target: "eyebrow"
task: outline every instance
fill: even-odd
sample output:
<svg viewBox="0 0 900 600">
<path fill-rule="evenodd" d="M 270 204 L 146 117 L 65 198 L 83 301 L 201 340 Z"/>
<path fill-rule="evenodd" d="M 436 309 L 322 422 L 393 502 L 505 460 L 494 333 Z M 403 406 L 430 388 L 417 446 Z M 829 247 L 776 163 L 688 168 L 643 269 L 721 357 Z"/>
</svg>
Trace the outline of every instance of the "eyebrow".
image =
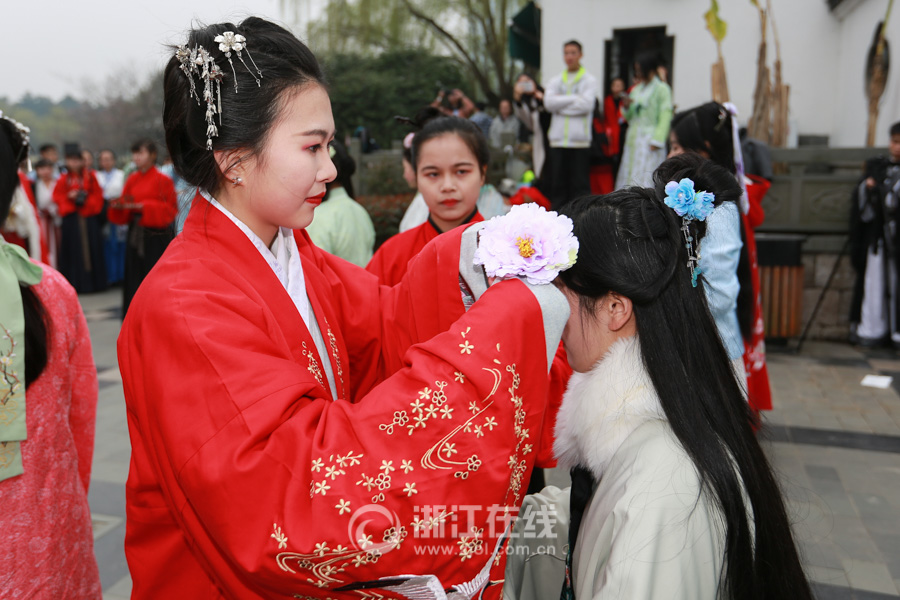
<svg viewBox="0 0 900 600">
<path fill-rule="evenodd" d="M 450 167 L 452 168 L 464 166 L 474 166 L 476 163 L 469 161 L 455 163 Z M 420 168 L 424 169 L 433 168 L 437 169 L 439 167 L 435 165 L 425 165 Z"/>
<path fill-rule="evenodd" d="M 323 129 L 312 129 L 314 130 L 309 130 L 301 133 L 295 134 L 301 136 L 319 136 L 325 138 L 329 138 L 333 137 L 333 133 L 327 131 Z"/>
</svg>

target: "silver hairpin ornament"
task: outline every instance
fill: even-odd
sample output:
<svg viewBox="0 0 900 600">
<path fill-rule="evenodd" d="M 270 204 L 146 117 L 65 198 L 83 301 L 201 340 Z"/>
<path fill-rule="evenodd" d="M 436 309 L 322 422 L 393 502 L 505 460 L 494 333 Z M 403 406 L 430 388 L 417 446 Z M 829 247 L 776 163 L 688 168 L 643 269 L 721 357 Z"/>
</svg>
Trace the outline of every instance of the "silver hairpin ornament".
<svg viewBox="0 0 900 600">
<path fill-rule="evenodd" d="M 262 74 L 249 52 L 246 45 L 246 38 L 243 36 L 230 31 L 227 31 L 222 34 L 215 37 L 214 41 L 219 44 L 219 50 L 224 53 L 233 71 L 234 79 L 235 93 L 238 89 L 236 72 L 232 60 L 232 51 L 236 53 L 239 59 L 245 67 L 254 77 L 258 86 L 261 86 L 261 82 Z M 242 51 L 246 51 L 249 58 L 259 77 L 257 77 L 243 59 Z"/>
<path fill-rule="evenodd" d="M 215 114 L 219 114 L 219 127 L 222 127 L 222 103 L 221 84 L 225 77 L 223 72 L 209 51 L 200 45 L 190 48 L 185 45 L 179 45 L 175 52 L 175 57 L 180 64 L 180 68 L 190 82 L 190 94 L 199 103 L 206 102 L 207 150 L 213 150 L 212 138 L 218 137 L 218 128 L 215 122 Z M 215 37 L 214 41 L 219 44 L 219 49 L 227 59 L 232 68 L 235 92 L 239 92 L 236 73 L 232 60 L 232 52 L 236 53 L 239 59 L 255 79 L 259 87 L 263 75 L 247 49 L 245 37 L 229 31 Z M 257 77 L 243 59 L 242 50 L 246 53 L 256 71 Z M 202 99 L 194 80 L 195 74 L 203 84 Z"/>
<path fill-rule="evenodd" d="M 32 167 L 28 150 L 30 145 L 30 128 L 18 121 L 14 119 L 4 115 L 2 110 L 0 110 L 0 118 L 9 121 L 17 130 L 21 136 L 23 141 L 22 144 L 22 150 L 25 154 L 27 159 L 27 167 L 28 171 L 32 171 Z M 17 163 L 19 162 L 21 154 L 17 158 Z"/>
</svg>

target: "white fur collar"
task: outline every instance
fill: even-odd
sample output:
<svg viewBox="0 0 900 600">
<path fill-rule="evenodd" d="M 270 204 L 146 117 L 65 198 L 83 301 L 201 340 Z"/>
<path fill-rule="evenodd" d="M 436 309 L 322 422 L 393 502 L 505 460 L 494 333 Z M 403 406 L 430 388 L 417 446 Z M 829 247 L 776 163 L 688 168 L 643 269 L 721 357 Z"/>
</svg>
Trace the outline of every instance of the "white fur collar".
<svg viewBox="0 0 900 600">
<path fill-rule="evenodd" d="M 642 360 L 637 335 L 614 343 L 603 358 L 587 373 L 574 373 L 569 381 L 556 422 L 554 450 L 561 466 L 568 468 L 580 465 L 589 469 L 597 478 L 601 477 L 614 454 L 627 437 L 640 425 L 652 419 L 665 420 L 665 416 Z"/>
</svg>

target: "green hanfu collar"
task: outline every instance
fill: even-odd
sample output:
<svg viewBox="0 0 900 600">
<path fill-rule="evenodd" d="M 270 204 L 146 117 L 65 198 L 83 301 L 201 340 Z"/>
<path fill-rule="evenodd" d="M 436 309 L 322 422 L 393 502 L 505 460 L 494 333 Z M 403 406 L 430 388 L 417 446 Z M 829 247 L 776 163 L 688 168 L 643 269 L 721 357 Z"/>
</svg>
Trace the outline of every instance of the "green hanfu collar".
<svg viewBox="0 0 900 600">
<path fill-rule="evenodd" d="M 21 247 L 8 243 L 0 237 L 0 481 L 23 474 L 20 443 L 26 439 L 25 340 L 24 313 L 20 285 L 32 286 L 40 282 L 43 274 L 41 267 L 30 261 L 25 251 Z"/>
</svg>

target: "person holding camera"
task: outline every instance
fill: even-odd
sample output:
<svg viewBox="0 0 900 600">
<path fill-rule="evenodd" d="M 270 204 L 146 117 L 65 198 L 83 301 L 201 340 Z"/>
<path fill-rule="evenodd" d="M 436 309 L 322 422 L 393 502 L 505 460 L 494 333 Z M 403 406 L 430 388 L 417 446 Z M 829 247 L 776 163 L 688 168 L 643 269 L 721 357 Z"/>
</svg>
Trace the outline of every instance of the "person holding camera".
<svg viewBox="0 0 900 600">
<path fill-rule="evenodd" d="M 106 271 L 103 256 L 100 216 L 104 206 L 103 192 L 93 171 L 86 168 L 79 144 L 65 144 L 65 160 L 67 172 L 58 179 L 52 195 L 61 221 L 61 236 L 58 268 L 78 293 L 101 291 L 106 285 Z"/>
<path fill-rule="evenodd" d="M 433 102 L 430 105 L 438 109 L 446 116 L 456 116 L 468 119 L 476 112 L 476 107 L 474 102 L 470 99 L 459 89 L 449 89 L 441 88 Z"/>
<path fill-rule="evenodd" d="M 542 172 L 546 157 L 549 153 L 549 145 L 547 134 L 552 116 L 543 108 L 543 90 L 530 75 L 523 73 L 518 76 L 513 92 L 513 107 L 515 115 L 528 131 L 533 132 L 532 145 L 532 169 L 535 175 L 536 187 L 541 187 Z"/>
</svg>

